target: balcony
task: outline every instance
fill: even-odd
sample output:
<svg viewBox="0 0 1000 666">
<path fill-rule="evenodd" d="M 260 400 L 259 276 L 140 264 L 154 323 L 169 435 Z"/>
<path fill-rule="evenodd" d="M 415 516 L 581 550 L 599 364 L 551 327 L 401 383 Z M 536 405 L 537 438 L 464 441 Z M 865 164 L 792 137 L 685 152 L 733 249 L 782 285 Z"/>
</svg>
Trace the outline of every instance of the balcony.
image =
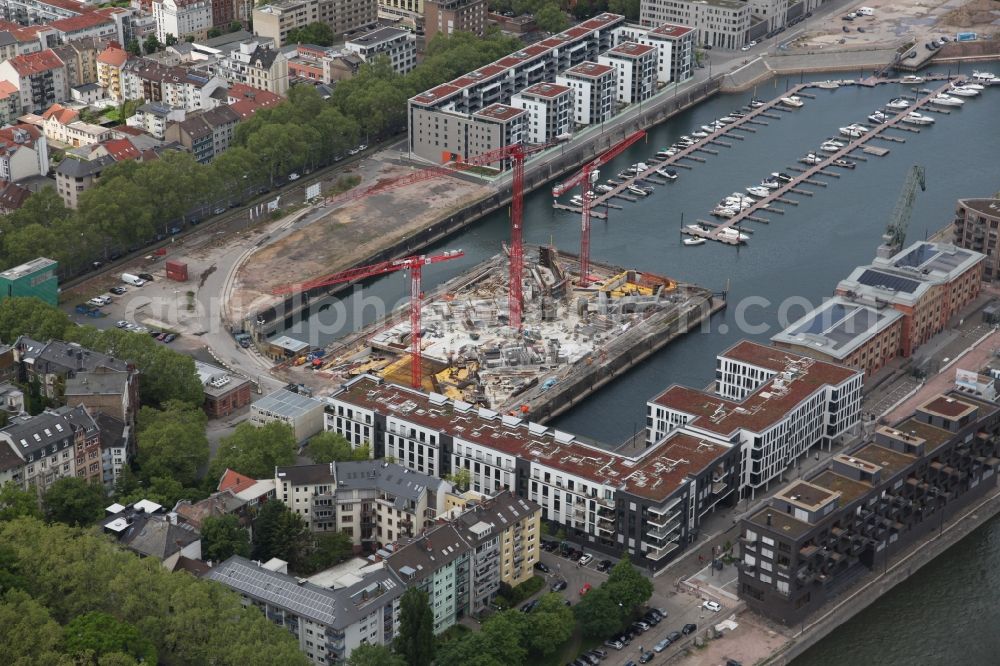
<svg viewBox="0 0 1000 666">
<path fill-rule="evenodd" d="M 647 529 L 645 533 L 648 536 L 657 539 L 663 539 L 677 532 L 679 529 L 681 522 L 678 516 L 668 524 L 661 527 L 657 526 Z"/>
<path fill-rule="evenodd" d="M 650 548 L 646 552 L 646 558 L 656 561 L 661 559 L 680 548 L 679 543 L 675 541 L 671 541 L 661 547 L 656 547 L 649 544 Z"/>
<path fill-rule="evenodd" d="M 664 515 L 669 513 L 673 509 L 679 505 L 682 500 L 679 496 L 662 507 L 650 507 L 648 512 L 660 515 Z"/>
<path fill-rule="evenodd" d="M 603 523 L 599 520 L 596 524 L 596 528 L 599 535 L 613 535 L 616 531 L 614 523 Z"/>
<path fill-rule="evenodd" d="M 680 517 L 680 512 L 674 512 L 669 514 L 651 514 L 646 517 L 646 523 L 659 527 L 665 527 Z"/>
</svg>

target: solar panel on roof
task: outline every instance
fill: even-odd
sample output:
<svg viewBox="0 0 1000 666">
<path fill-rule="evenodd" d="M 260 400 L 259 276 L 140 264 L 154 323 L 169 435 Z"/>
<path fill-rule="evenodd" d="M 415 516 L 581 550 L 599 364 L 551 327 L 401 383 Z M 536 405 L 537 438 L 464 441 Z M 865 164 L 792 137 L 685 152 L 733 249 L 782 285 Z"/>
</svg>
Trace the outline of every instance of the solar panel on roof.
<svg viewBox="0 0 1000 666">
<path fill-rule="evenodd" d="M 818 334 L 836 324 L 849 314 L 850 310 L 842 304 L 834 304 L 828 308 L 818 311 L 812 318 L 792 332 L 793 335 L 804 334 L 802 333 Z"/>
<path fill-rule="evenodd" d="M 858 279 L 861 284 L 877 288 L 882 288 L 909 293 L 913 293 L 922 285 L 919 281 L 891 274 L 873 270 L 865 270 Z"/>
</svg>

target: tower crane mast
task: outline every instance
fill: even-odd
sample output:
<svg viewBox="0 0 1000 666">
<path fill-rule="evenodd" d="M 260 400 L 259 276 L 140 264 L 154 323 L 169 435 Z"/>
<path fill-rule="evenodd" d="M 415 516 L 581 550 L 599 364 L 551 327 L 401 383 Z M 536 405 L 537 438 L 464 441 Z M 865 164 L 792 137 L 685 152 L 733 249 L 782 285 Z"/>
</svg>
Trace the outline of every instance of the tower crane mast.
<svg viewBox="0 0 1000 666">
<path fill-rule="evenodd" d="M 918 165 L 913 165 L 908 172 L 902 189 L 893 210 L 882 238 L 883 242 L 878 248 L 877 256 L 881 258 L 888 258 L 900 251 L 904 245 L 918 185 L 921 191 L 925 191 L 925 167 Z"/>
</svg>

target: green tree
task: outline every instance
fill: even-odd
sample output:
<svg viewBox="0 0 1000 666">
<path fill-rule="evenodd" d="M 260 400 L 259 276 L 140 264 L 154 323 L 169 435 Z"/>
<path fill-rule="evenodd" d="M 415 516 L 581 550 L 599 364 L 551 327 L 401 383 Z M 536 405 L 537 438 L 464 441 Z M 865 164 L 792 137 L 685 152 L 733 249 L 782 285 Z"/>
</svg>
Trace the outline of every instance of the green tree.
<svg viewBox="0 0 1000 666">
<path fill-rule="evenodd" d="M 243 24 L 239 21 L 232 21 L 228 27 L 228 32 L 231 33 L 239 31 L 243 29 Z"/>
<path fill-rule="evenodd" d="M 308 556 L 306 566 L 308 572 L 317 572 L 335 565 L 350 558 L 354 552 L 352 539 L 344 533 L 340 531 L 317 534 L 313 535 L 311 551 Z"/>
<path fill-rule="evenodd" d="M 276 499 L 265 503 L 258 514 L 254 524 L 252 547 L 252 554 L 255 559 L 263 561 L 276 557 L 289 563 L 290 568 L 297 571 L 304 567 L 312 544 L 312 537 L 302 517 L 290 511 L 286 505 Z"/>
<path fill-rule="evenodd" d="M 25 490 L 18 484 L 13 481 L 7 481 L 0 489 L 0 521 L 8 521 L 20 517 L 31 517 L 40 518 L 42 514 L 39 507 L 38 497 L 33 488 Z"/>
<path fill-rule="evenodd" d="M 465 468 L 458 468 L 454 473 L 446 476 L 446 480 L 453 484 L 457 488 L 462 491 L 468 490 L 471 482 L 471 474 L 469 470 Z"/>
<path fill-rule="evenodd" d="M 33 297 L 26 298 L 6 298 L 0 302 L 0 339 L 10 345 L 22 334 L 38 340 L 62 339 L 72 323 L 67 315 L 59 309 Z"/>
<path fill-rule="evenodd" d="M 3 655 L 3 663 L 10 666 L 33 666 L 37 664 L 71 664 L 72 661 L 61 656 L 62 629 L 43 605 L 21 590 L 12 590 L 5 593 L 0 601 L 0 651 Z"/>
<path fill-rule="evenodd" d="M 515 610 L 509 610 L 497 614 L 489 618 L 484 624 L 481 632 L 486 640 L 486 651 L 502 664 L 523 664 L 527 655 L 524 637 L 532 632 L 532 626 L 524 614 Z"/>
<path fill-rule="evenodd" d="M 602 586 L 607 592 L 613 601 L 619 604 L 629 613 L 645 602 L 651 597 L 653 589 L 652 582 L 630 563 L 629 557 L 625 556 L 610 570 L 608 579 Z"/>
<path fill-rule="evenodd" d="M 157 651 L 151 640 L 142 635 L 134 625 L 120 621 L 108 613 L 92 611 L 72 619 L 65 629 L 65 646 L 68 653 L 75 656 L 87 654 L 97 657 L 114 653 L 121 653 L 148 664 L 157 664 Z"/>
<path fill-rule="evenodd" d="M 407 666 L 403 658 L 392 652 L 387 646 L 366 644 L 363 643 L 352 651 L 350 656 L 347 662 L 348 666 Z"/>
<path fill-rule="evenodd" d="M 126 50 L 129 54 L 133 56 L 138 57 L 142 55 L 140 42 L 136 39 L 132 39 L 128 41 L 126 46 Z"/>
<path fill-rule="evenodd" d="M 167 33 L 165 37 L 165 46 L 172 46 L 178 43 L 178 38 L 171 33 Z"/>
<path fill-rule="evenodd" d="M 638 20 L 640 8 L 640 0 L 609 0 L 608 4 L 608 8 L 610 12 L 624 15 L 628 19 L 632 21 Z"/>
<path fill-rule="evenodd" d="M 210 516 L 204 519 L 201 526 L 202 552 L 203 559 L 218 563 L 224 561 L 234 554 L 246 557 L 250 557 L 250 545 L 248 531 L 241 526 L 238 519 L 235 515 L 230 514 L 219 517 Z"/>
<path fill-rule="evenodd" d="M 177 479 L 159 476 L 150 479 L 145 483 L 138 483 L 136 487 L 126 494 L 119 494 L 116 490 L 116 501 L 124 505 L 133 504 L 141 500 L 146 499 L 166 507 L 174 507 L 178 501 L 183 499 L 195 502 L 205 498 L 208 494 L 199 488 L 191 487 L 185 487 Z"/>
<path fill-rule="evenodd" d="M 551 2 L 542 6 L 535 15 L 535 21 L 540 30 L 552 33 L 560 32 L 564 30 L 568 27 L 569 23 L 565 14 L 556 3 Z"/>
<path fill-rule="evenodd" d="M 572 609 L 566 606 L 561 596 L 553 592 L 542 597 L 540 604 L 532 613 L 529 631 L 524 632 L 524 639 L 528 646 L 537 653 L 544 655 L 552 654 L 562 646 L 572 635 L 575 625 L 575 620 Z"/>
<path fill-rule="evenodd" d="M 199 469 L 208 462 L 209 448 L 205 430 L 207 419 L 203 411 L 186 404 L 172 401 L 165 404 L 163 411 L 144 406 L 140 411 L 137 441 L 138 448 L 137 461 L 143 479 L 147 481 L 158 477 L 174 479 L 185 486 L 193 486 L 197 481 Z"/>
<path fill-rule="evenodd" d="M 221 440 L 216 457 L 210 467 L 209 478 L 218 480 L 227 468 L 256 479 L 273 478 L 275 467 L 289 465 L 295 463 L 296 441 L 292 428 L 286 424 L 275 421 L 259 427 L 249 422 L 240 423 L 231 434 Z"/>
<path fill-rule="evenodd" d="M 435 645 L 434 628 L 434 618 L 427 592 L 411 586 L 402 596 L 400 602 L 400 629 L 396 641 L 395 649 L 404 659 L 409 666 L 430 666 L 434 660 Z"/>
<path fill-rule="evenodd" d="M 143 47 L 146 55 L 149 55 L 158 51 L 161 47 L 159 40 L 154 35 L 150 34 L 143 43 Z"/>
<path fill-rule="evenodd" d="M 103 514 L 104 507 L 108 505 L 108 499 L 102 486 L 85 480 L 79 477 L 67 477 L 56 480 L 44 494 L 43 501 L 45 517 L 50 521 L 55 521 L 74 526 L 85 526 L 96 522 Z"/>
<path fill-rule="evenodd" d="M 366 460 L 370 458 L 370 448 L 367 444 L 353 450 L 350 442 L 341 435 L 332 431 L 325 431 L 310 438 L 305 452 L 313 462 L 318 464 L 356 460 Z"/>
<path fill-rule="evenodd" d="M 222 30 L 217 27 L 214 27 L 208 30 L 207 37 L 210 39 L 221 36 L 223 34 Z"/>
<path fill-rule="evenodd" d="M 312 44 L 325 47 L 333 45 L 335 40 L 335 36 L 331 26 L 327 23 L 323 22 L 314 22 L 302 27 L 290 31 L 284 43 L 293 44 Z"/>
<path fill-rule="evenodd" d="M 576 619 L 585 635 L 594 638 L 605 638 L 622 628 L 627 611 L 616 603 L 603 585 L 597 588 L 591 589 L 573 609 Z"/>
</svg>

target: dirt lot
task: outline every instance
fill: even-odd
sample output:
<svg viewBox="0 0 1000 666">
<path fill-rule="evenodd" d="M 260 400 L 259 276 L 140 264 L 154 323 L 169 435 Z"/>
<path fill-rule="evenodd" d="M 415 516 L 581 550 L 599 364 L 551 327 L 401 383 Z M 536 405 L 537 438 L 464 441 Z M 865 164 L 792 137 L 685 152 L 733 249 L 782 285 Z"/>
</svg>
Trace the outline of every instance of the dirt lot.
<svg viewBox="0 0 1000 666">
<path fill-rule="evenodd" d="M 433 221 L 459 209 L 488 192 L 488 187 L 454 178 L 440 178 L 389 191 L 338 207 L 307 224 L 300 223 L 298 228 L 254 253 L 237 273 L 234 288 L 234 302 L 249 303 L 269 294 L 274 287 L 349 268 L 383 247 L 420 229 Z M 376 156 L 362 169 L 363 182 L 357 187 L 366 188 L 381 180 L 392 179 L 411 173 L 413 169 Z"/>
<path fill-rule="evenodd" d="M 811 28 L 792 42 L 790 48 L 816 49 L 840 46 L 843 39 L 843 47 L 874 48 L 893 46 L 909 41 L 920 44 L 943 35 L 953 38 L 957 31 L 976 31 L 981 37 L 1000 32 L 1000 0 L 864 0 L 848 7 Z M 873 16 L 859 17 L 852 21 L 841 20 L 844 15 L 861 6 L 869 7 L 875 10 Z"/>
<path fill-rule="evenodd" d="M 711 666 L 724 665 L 728 659 L 733 659 L 747 666 L 757 663 L 773 654 L 788 638 L 769 627 L 761 620 L 750 613 L 740 613 L 735 620 L 738 626 L 735 630 L 725 630 L 721 638 L 709 642 L 702 648 L 693 650 L 689 655 L 671 662 L 680 666 Z"/>
</svg>

